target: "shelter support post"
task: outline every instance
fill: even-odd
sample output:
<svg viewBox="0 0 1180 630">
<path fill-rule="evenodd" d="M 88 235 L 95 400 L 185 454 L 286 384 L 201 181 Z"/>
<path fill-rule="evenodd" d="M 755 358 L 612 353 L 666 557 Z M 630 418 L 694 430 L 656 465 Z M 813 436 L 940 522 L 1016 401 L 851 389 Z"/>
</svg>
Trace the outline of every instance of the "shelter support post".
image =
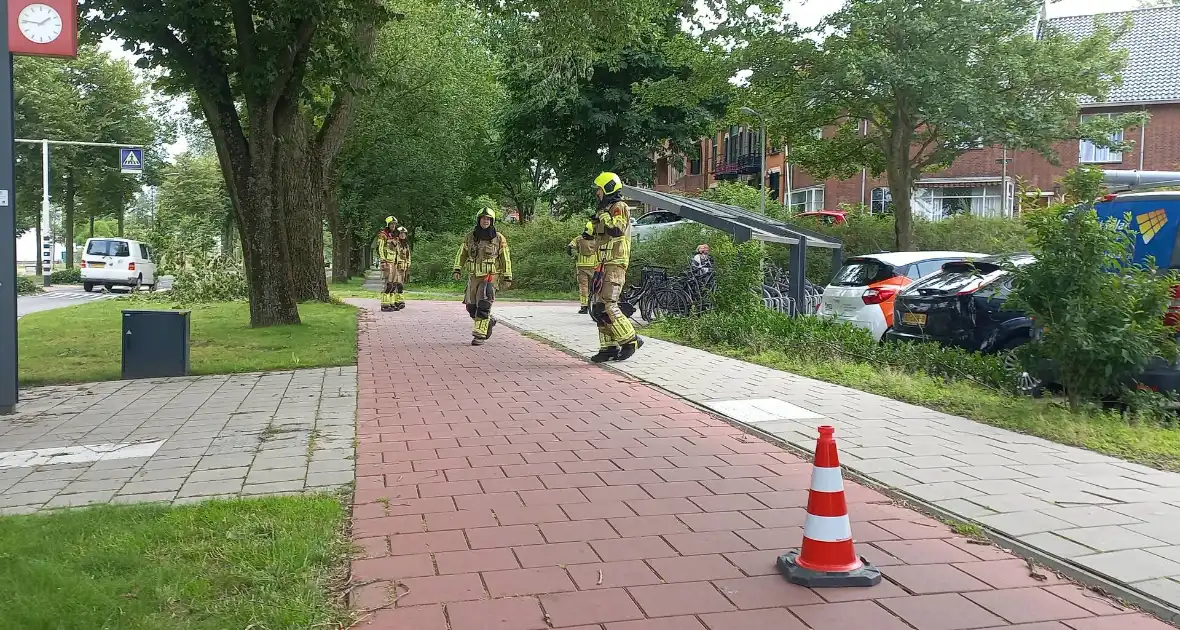
<svg viewBox="0 0 1180 630">
<path fill-rule="evenodd" d="M 806 294 L 805 287 L 807 238 L 799 238 L 799 242 L 790 246 L 790 293 L 795 305 L 793 316 L 798 316 L 804 313 L 806 306 Z"/>
</svg>

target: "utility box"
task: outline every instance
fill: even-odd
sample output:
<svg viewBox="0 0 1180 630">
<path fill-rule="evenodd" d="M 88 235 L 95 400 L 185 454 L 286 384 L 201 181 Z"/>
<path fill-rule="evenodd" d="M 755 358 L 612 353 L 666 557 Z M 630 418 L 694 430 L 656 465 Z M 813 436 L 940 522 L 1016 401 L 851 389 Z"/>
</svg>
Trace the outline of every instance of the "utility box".
<svg viewBox="0 0 1180 630">
<path fill-rule="evenodd" d="M 185 376 L 189 374 L 190 326 L 190 310 L 123 310 L 122 315 L 122 379 L 133 379 Z"/>
</svg>

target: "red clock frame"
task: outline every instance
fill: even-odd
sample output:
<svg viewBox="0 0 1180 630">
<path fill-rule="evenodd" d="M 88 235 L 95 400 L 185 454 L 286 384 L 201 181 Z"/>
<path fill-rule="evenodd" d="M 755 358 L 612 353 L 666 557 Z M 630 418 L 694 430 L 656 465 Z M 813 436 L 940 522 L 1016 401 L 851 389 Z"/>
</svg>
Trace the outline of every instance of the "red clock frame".
<svg viewBox="0 0 1180 630">
<path fill-rule="evenodd" d="M 10 53 L 17 55 L 74 58 L 78 53 L 78 35 L 77 0 L 7 0 L 8 40 Z M 62 34 L 52 42 L 44 43 L 33 42 L 26 38 L 19 28 L 19 13 L 30 4 L 45 4 L 56 10 L 62 19 Z"/>
</svg>

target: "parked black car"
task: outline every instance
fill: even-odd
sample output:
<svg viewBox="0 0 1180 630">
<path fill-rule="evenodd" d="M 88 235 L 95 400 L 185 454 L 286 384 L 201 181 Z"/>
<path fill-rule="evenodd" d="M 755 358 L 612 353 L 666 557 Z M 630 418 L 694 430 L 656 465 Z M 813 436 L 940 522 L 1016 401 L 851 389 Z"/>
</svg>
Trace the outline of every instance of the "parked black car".
<svg viewBox="0 0 1180 630">
<path fill-rule="evenodd" d="M 895 299 L 893 326 L 886 334 L 886 339 L 901 341 L 934 341 L 942 344 L 985 353 L 1001 353 L 1028 342 L 1032 337 L 1032 320 L 1022 312 L 1006 308 L 1005 303 L 1011 291 L 1011 274 L 1004 269 L 1005 260 L 1019 267 L 1035 260 L 1029 255 L 1015 255 L 1004 257 L 990 257 L 969 261 L 946 262 L 941 270 L 906 287 Z"/>
</svg>

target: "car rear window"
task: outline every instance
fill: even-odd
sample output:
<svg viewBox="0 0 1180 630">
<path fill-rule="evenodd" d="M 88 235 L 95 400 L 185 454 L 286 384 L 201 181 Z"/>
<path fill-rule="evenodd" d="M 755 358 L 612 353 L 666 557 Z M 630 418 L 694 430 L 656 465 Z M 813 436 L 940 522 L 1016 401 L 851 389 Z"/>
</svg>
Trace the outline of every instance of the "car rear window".
<svg viewBox="0 0 1180 630">
<path fill-rule="evenodd" d="M 130 249 L 127 241 L 105 240 L 94 240 L 89 243 L 86 253 L 89 255 L 125 257 L 130 256 Z"/>
<path fill-rule="evenodd" d="M 936 295 L 956 293 L 975 289 L 996 279 L 1006 273 L 996 265 L 983 263 L 946 263 L 941 271 L 924 278 L 910 287 L 907 293 L 915 293 L 929 295 Z"/>
<path fill-rule="evenodd" d="M 849 259 L 835 275 L 830 284 L 837 286 L 865 286 L 890 279 L 898 275 L 894 267 L 878 260 L 872 259 Z"/>
</svg>

